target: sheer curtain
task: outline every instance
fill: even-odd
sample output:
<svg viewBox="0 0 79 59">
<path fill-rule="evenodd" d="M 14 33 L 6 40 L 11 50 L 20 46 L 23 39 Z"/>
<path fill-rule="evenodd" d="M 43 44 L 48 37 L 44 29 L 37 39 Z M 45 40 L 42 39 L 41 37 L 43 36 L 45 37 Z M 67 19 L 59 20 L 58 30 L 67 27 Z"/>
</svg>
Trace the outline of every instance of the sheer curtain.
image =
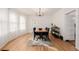
<svg viewBox="0 0 79 59">
<path fill-rule="evenodd" d="M 18 15 L 14 12 L 10 12 L 9 15 L 9 23 L 10 27 L 8 28 L 10 28 L 10 32 L 14 32 L 18 30 Z"/>
<path fill-rule="evenodd" d="M 25 30 L 26 28 L 26 18 L 24 16 L 20 16 L 20 17 L 19 21 L 20 19 L 19 27 L 20 25 L 20 30 Z"/>
<path fill-rule="evenodd" d="M 0 37 L 3 36 L 7 35 L 8 33 L 8 20 L 7 17 L 8 19 L 7 14 L 7 9 L 0 9 Z"/>
</svg>

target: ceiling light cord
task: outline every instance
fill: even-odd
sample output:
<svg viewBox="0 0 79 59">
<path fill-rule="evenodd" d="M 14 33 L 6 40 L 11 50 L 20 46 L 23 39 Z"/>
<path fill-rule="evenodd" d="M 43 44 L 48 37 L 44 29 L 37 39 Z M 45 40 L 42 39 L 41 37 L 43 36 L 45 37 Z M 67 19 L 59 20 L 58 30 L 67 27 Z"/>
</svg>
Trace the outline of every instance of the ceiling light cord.
<svg viewBox="0 0 79 59">
<path fill-rule="evenodd" d="M 39 8 L 39 16 L 42 16 L 41 12 L 41 8 Z"/>
</svg>

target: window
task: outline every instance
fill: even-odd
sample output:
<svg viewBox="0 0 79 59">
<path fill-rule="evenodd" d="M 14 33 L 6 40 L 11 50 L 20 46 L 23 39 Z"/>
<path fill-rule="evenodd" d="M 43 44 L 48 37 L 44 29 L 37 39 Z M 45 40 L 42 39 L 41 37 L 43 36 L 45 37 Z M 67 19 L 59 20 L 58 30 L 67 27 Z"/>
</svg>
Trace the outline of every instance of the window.
<svg viewBox="0 0 79 59">
<path fill-rule="evenodd" d="M 18 15 L 16 13 L 12 12 L 10 12 L 9 16 L 10 18 L 9 19 L 10 31 L 10 32 L 14 32 L 18 30 Z"/>
<path fill-rule="evenodd" d="M 20 30 L 25 30 L 26 28 L 26 20 L 24 16 L 20 16 L 20 24 L 19 22 L 20 26 Z"/>
</svg>

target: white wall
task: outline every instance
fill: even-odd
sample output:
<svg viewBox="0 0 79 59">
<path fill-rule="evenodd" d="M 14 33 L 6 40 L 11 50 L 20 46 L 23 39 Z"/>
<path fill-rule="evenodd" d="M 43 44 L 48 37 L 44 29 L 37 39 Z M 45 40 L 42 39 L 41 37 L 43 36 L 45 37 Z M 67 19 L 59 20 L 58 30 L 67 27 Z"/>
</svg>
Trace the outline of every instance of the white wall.
<svg viewBox="0 0 79 59">
<path fill-rule="evenodd" d="M 27 25 L 28 29 L 28 32 L 32 32 L 33 31 L 33 27 L 39 28 L 40 27 L 44 27 L 42 28 L 46 27 L 49 27 L 50 28 L 52 21 L 51 23 L 52 17 L 50 16 L 29 16 L 27 17 L 28 21 L 28 25 L 27 23 L 28 27 Z"/>
<path fill-rule="evenodd" d="M 64 9 L 61 9 L 55 13 L 52 17 L 52 23 L 58 26 L 59 28 L 60 26 L 60 31 L 63 36 L 65 33 L 64 28 L 65 30 L 64 25 Z"/>
</svg>

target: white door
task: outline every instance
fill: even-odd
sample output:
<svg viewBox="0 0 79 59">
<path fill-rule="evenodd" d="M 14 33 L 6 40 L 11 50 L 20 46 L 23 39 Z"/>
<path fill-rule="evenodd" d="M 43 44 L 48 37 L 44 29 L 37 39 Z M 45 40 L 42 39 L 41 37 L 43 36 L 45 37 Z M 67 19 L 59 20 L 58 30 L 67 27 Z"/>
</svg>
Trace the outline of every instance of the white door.
<svg viewBox="0 0 79 59">
<path fill-rule="evenodd" d="M 75 36 L 76 38 L 75 33 L 76 33 L 75 26 L 76 28 L 75 21 L 75 12 L 71 13 L 66 14 L 65 23 L 65 39 L 63 40 L 75 40 L 76 39 Z"/>
</svg>

